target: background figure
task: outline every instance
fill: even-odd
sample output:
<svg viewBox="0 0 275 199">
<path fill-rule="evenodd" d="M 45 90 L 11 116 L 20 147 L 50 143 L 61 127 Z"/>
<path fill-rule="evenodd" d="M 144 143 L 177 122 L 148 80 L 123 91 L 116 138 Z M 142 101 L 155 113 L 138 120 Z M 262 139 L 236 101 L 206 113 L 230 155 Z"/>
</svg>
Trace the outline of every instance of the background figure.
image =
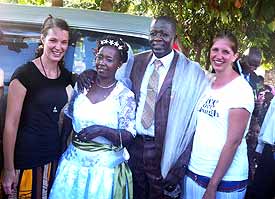
<svg viewBox="0 0 275 199">
<path fill-rule="evenodd" d="M 136 106 L 133 93 L 122 82 L 115 79 L 116 71 L 127 61 L 128 51 L 128 46 L 124 41 L 116 37 L 109 36 L 97 42 L 96 57 L 96 68 L 97 72 L 91 72 L 89 77 L 93 82 L 90 88 L 82 93 L 76 88 L 68 107 L 65 113 L 71 118 L 74 132 L 72 137 L 72 141 L 60 160 L 54 183 L 49 198 L 56 199 L 78 199 L 88 199 L 92 198 L 113 199 L 124 199 L 133 198 L 132 187 L 132 179 L 131 172 L 126 162 L 130 158 L 126 148 L 131 142 L 136 134 L 135 129 L 135 110 Z M 72 128 L 64 127 L 70 132 Z M 120 73 L 120 78 L 123 79 Z M 125 71 L 128 69 L 121 69 Z"/>
<path fill-rule="evenodd" d="M 239 73 L 248 81 L 253 90 L 255 97 L 257 96 L 258 92 L 258 84 L 261 84 L 261 80 L 255 72 L 256 69 L 260 66 L 262 57 L 261 53 L 259 49 L 255 47 L 250 47 L 252 48 L 247 49 L 241 59 L 237 61 L 237 65 Z"/>
<path fill-rule="evenodd" d="M 275 183 L 275 130 L 274 132 L 275 126 L 275 98 L 273 98 L 267 112 L 261 128 L 257 146 L 256 151 L 261 154 L 258 166 L 256 170 L 254 180 L 250 189 L 249 194 L 247 198 L 252 199 L 273 199 L 275 196 L 275 191 L 274 187 Z"/>
<path fill-rule="evenodd" d="M 260 75 L 258 75 L 258 77 L 257 90 L 259 95 L 259 91 L 263 88 L 264 88 L 264 77 Z"/>
<path fill-rule="evenodd" d="M 42 44 L 37 52 L 37 58 L 18 68 L 13 75 L 9 86 L 7 108 L 5 125 L 3 138 L 4 162 L 4 166 L 2 182 L 5 193 L 9 195 L 9 198 L 18 198 L 22 197 L 33 198 L 47 198 L 54 177 L 58 159 L 59 159 L 61 150 L 61 137 L 58 130 L 58 125 L 59 113 L 68 100 L 68 95 L 67 90 L 72 82 L 71 74 L 63 66 L 63 57 L 68 47 L 69 35 L 69 26 L 64 20 L 50 16 L 44 22 L 41 32 L 41 40 Z"/>
<path fill-rule="evenodd" d="M 133 174 L 134 192 L 134 198 L 141 199 L 155 199 L 177 197 L 180 193 L 180 185 L 181 180 L 184 175 L 186 166 L 189 160 L 195 120 L 192 116 L 195 105 L 207 82 L 205 74 L 197 63 L 193 62 L 187 58 L 180 52 L 173 50 L 173 46 L 176 36 L 176 24 L 174 20 L 166 16 L 162 16 L 153 20 L 150 29 L 150 35 L 149 40 L 152 50 L 139 54 L 135 56 L 133 68 L 131 74 L 132 86 L 132 90 L 135 94 L 137 104 L 136 117 L 136 123 L 137 135 L 133 143 L 130 147 L 130 157 L 129 164 Z"/>
<path fill-rule="evenodd" d="M 245 138 L 248 128 L 250 117 L 254 107 L 254 99 L 252 90 L 248 83 L 236 72 L 233 69 L 233 63 L 237 57 L 238 42 L 234 35 L 229 32 L 225 31 L 220 33 L 213 39 L 210 51 L 210 62 L 216 73 L 216 78 L 209 87 L 205 91 L 198 103 L 197 112 L 197 124 L 190 161 L 186 175 L 184 179 L 184 199 L 193 199 L 197 198 L 210 199 L 222 199 L 226 198 L 235 199 L 242 199 L 245 194 L 248 176 L 248 171 L 247 148 Z"/>
<path fill-rule="evenodd" d="M 259 49 L 255 47 L 250 47 L 252 48 L 247 49 L 242 57 L 237 61 L 238 71 L 249 83 L 253 90 L 254 95 L 255 99 L 255 108 L 254 108 L 252 116 L 248 133 L 246 137 L 248 148 L 249 170 L 249 177 L 250 181 L 254 179 L 253 178 L 255 172 L 257 156 L 255 152 L 256 145 L 260 127 L 259 124 L 259 119 L 260 107 L 258 103 L 257 102 L 257 97 L 259 93 L 260 89 L 262 85 L 262 77 L 259 77 L 255 72 L 256 69 L 260 66 L 262 57 L 261 53 Z"/>
<path fill-rule="evenodd" d="M 273 90 L 267 85 L 263 85 L 265 86 L 259 91 L 259 94 L 257 100 L 257 106 L 260 106 L 257 108 L 258 112 L 258 118 L 259 126 L 261 127 L 267 111 L 271 102 L 271 101 L 274 96 L 271 91 Z"/>
</svg>

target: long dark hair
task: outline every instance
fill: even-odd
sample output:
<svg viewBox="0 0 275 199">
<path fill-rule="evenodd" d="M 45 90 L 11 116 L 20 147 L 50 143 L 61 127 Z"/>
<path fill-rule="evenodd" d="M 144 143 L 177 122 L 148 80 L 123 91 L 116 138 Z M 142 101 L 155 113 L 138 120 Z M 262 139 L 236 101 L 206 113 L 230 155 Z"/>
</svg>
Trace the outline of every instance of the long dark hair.
<svg viewBox="0 0 275 199">
<path fill-rule="evenodd" d="M 60 18 L 56 18 L 51 15 L 49 15 L 44 21 L 43 25 L 42 25 L 40 33 L 45 37 L 48 35 L 49 28 L 50 29 L 57 27 L 61 29 L 69 32 L 70 30 L 69 26 L 66 21 Z M 44 49 L 42 42 L 41 41 L 37 49 L 36 50 L 36 58 L 42 56 Z M 58 63 L 59 66 L 62 67 L 64 66 L 64 58 L 62 58 Z"/>
</svg>

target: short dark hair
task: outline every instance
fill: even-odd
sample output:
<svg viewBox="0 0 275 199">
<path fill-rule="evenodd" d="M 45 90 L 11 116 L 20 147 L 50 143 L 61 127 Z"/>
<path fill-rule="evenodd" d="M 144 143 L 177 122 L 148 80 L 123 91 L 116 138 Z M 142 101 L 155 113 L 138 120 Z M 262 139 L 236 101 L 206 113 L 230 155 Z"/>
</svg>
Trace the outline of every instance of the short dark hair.
<svg viewBox="0 0 275 199">
<path fill-rule="evenodd" d="M 177 26 L 176 25 L 177 23 L 175 19 L 169 16 L 159 16 L 155 18 L 155 21 L 164 21 L 170 24 L 172 28 L 172 29 L 174 32 L 175 34 L 176 32 L 176 28 Z"/>
<path fill-rule="evenodd" d="M 248 54 L 244 56 L 246 57 L 245 58 L 248 64 L 254 66 L 258 67 L 260 65 L 262 56 L 261 53 L 261 52 L 258 48 L 254 47 L 250 47 L 248 50 Z"/>
<path fill-rule="evenodd" d="M 256 56 L 261 57 L 261 51 L 256 47 L 250 47 L 248 50 L 248 56 Z"/>
<path fill-rule="evenodd" d="M 264 77 L 262 75 L 258 75 L 258 80 L 260 81 L 264 81 Z"/>
</svg>

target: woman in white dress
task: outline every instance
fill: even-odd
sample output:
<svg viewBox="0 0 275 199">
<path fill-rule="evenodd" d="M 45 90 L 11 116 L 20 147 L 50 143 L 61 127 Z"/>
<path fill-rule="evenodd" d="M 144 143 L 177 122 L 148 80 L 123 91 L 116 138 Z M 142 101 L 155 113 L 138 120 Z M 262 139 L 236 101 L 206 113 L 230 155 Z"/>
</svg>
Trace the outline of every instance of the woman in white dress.
<svg viewBox="0 0 275 199">
<path fill-rule="evenodd" d="M 131 172 L 128 167 L 127 162 L 129 155 L 125 147 L 131 142 L 135 135 L 135 105 L 134 95 L 123 83 L 115 79 L 115 75 L 118 68 L 127 61 L 128 53 L 128 47 L 126 43 L 120 39 L 112 36 L 109 36 L 97 42 L 96 57 L 96 73 L 90 73 L 90 77 L 93 81 L 91 87 L 82 93 L 75 89 L 70 103 L 65 113 L 71 118 L 74 132 L 72 138 L 72 142 L 64 153 L 60 161 L 53 186 L 50 193 L 50 198 L 55 199 L 61 198 L 84 199 L 116 199 L 132 198 L 132 179 Z"/>
</svg>

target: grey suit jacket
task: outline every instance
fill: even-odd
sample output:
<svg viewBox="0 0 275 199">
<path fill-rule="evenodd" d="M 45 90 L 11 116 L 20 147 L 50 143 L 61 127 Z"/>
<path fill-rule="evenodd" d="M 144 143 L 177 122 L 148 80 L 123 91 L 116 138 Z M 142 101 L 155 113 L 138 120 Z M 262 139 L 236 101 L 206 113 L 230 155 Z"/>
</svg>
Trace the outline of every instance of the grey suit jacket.
<svg viewBox="0 0 275 199">
<path fill-rule="evenodd" d="M 169 109 L 170 99 L 172 86 L 172 82 L 179 54 L 175 50 L 175 53 L 171 65 L 165 78 L 159 93 L 157 99 L 155 110 L 155 141 L 157 146 L 158 154 L 155 160 L 159 162 L 159 168 L 160 170 L 161 159 L 162 157 L 163 145 L 166 133 L 166 129 L 167 125 Z M 132 70 L 130 77 L 132 81 L 132 90 L 135 94 L 136 102 L 138 104 L 140 96 L 140 91 L 141 85 L 145 71 L 147 66 L 150 61 L 153 54 L 151 50 L 146 52 L 142 53 L 135 56 L 134 64 Z M 176 163 L 170 170 L 166 178 L 174 178 L 175 181 L 179 182 L 183 176 L 185 172 L 186 165 L 187 165 L 190 158 L 191 150 L 191 142 L 186 150 L 185 150 Z"/>
</svg>

